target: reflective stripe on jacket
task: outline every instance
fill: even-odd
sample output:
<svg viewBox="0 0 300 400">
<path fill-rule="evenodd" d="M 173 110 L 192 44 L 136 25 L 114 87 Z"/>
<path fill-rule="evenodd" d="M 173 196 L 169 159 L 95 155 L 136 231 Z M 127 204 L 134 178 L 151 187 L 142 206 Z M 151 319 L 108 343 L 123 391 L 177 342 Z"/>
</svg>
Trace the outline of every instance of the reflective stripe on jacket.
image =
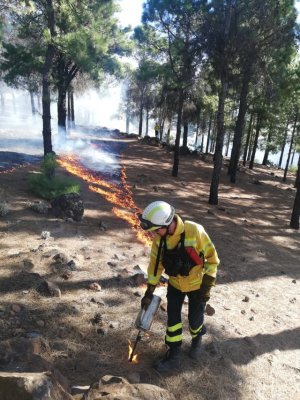
<svg viewBox="0 0 300 400">
<path fill-rule="evenodd" d="M 201 252 L 204 256 L 204 266 L 197 265 L 192 268 L 188 276 L 177 275 L 176 277 L 170 276 L 169 279 L 169 284 L 183 292 L 189 292 L 199 289 L 201 285 L 203 275 L 206 274 L 215 278 L 216 276 L 219 259 L 214 246 L 202 225 L 189 221 L 183 222 L 181 218 L 176 214 L 175 216 L 177 223 L 175 231 L 173 235 L 167 235 L 166 241 L 168 250 L 175 248 L 180 240 L 180 236 L 183 231 L 185 231 L 185 247 L 193 247 L 199 255 Z M 158 265 L 157 275 L 154 277 L 154 273 L 160 238 L 157 234 L 152 243 L 150 258 L 150 262 L 148 268 L 148 283 L 154 285 L 158 283 L 161 275 L 164 270 L 161 260 L 162 256 Z"/>
</svg>

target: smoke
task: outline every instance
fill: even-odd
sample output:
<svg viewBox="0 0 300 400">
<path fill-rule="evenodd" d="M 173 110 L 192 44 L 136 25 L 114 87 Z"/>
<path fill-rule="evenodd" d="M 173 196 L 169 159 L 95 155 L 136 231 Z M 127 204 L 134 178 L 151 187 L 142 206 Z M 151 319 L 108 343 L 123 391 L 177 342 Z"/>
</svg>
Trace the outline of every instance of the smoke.
<svg viewBox="0 0 300 400">
<path fill-rule="evenodd" d="M 67 132 L 66 136 L 57 132 L 56 104 L 52 102 L 51 107 L 52 142 L 53 149 L 58 155 L 66 153 L 77 157 L 83 165 L 94 171 L 113 174 L 120 168 L 118 155 L 120 150 L 111 140 L 114 136 L 112 130 L 117 129 L 124 130 L 125 122 L 118 110 L 121 98 L 121 86 L 119 85 L 101 92 L 91 89 L 75 98 L 75 123 L 82 128 Z M 37 156 L 43 156 L 43 143 L 41 110 L 33 116 L 32 114 L 29 94 L 24 91 L 11 89 L 2 85 L 1 91 L 0 126 L 0 151 L 4 151 L 24 154 L 26 160 L 26 155 Z M 36 98 L 36 109 L 40 107 Z"/>
</svg>

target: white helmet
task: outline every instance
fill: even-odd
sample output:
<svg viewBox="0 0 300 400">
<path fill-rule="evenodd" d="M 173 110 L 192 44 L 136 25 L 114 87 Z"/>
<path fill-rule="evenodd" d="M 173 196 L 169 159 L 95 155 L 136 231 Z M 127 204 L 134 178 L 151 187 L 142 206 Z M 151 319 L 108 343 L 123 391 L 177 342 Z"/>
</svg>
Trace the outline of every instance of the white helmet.
<svg viewBox="0 0 300 400">
<path fill-rule="evenodd" d="M 173 207 L 167 203 L 163 201 L 156 201 L 151 203 L 144 209 L 143 214 L 139 216 L 140 221 L 142 229 L 148 231 L 152 231 L 157 229 L 161 227 L 165 227 L 169 226 L 173 219 L 175 214 L 175 211 Z"/>
</svg>

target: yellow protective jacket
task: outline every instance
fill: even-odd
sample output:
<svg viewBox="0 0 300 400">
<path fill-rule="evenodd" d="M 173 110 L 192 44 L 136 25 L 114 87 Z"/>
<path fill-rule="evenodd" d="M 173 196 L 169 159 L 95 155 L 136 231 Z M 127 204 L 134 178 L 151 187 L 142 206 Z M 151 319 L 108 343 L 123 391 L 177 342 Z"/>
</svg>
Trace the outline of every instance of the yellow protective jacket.
<svg viewBox="0 0 300 400">
<path fill-rule="evenodd" d="M 167 248 L 171 249 L 175 248 L 180 240 L 181 233 L 185 231 L 185 238 L 184 243 L 185 247 L 193 247 L 199 255 L 201 252 L 204 256 L 204 266 L 197 265 L 192 268 L 188 276 L 177 275 L 176 277 L 170 276 L 169 279 L 169 284 L 182 292 L 188 292 L 196 290 L 200 288 L 204 273 L 216 279 L 217 268 L 220 262 L 214 246 L 202 225 L 189 221 L 183 222 L 181 218 L 176 214 L 175 217 L 177 221 L 175 232 L 171 235 L 167 235 L 166 240 Z M 148 268 L 148 283 L 155 286 L 159 281 L 161 275 L 164 270 L 161 260 L 163 255 L 161 254 L 156 276 L 154 276 L 156 261 L 160 240 L 160 236 L 156 235 L 152 243 L 150 258 L 150 262 Z"/>
</svg>

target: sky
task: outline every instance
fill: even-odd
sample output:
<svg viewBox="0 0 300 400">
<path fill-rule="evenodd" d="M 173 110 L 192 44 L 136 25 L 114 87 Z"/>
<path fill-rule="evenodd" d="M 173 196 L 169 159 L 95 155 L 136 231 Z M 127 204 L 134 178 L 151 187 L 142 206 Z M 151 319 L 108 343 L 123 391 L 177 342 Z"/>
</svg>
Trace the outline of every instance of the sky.
<svg viewBox="0 0 300 400">
<path fill-rule="evenodd" d="M 141 21 L 142 7 L 143 0 L 119 0 L 119 3 L 122 9 L 122 10 L 119 15 L 119 18 L 122 26 L 130 25 L 133 27 L 139 25 Z"/>
</svg>

